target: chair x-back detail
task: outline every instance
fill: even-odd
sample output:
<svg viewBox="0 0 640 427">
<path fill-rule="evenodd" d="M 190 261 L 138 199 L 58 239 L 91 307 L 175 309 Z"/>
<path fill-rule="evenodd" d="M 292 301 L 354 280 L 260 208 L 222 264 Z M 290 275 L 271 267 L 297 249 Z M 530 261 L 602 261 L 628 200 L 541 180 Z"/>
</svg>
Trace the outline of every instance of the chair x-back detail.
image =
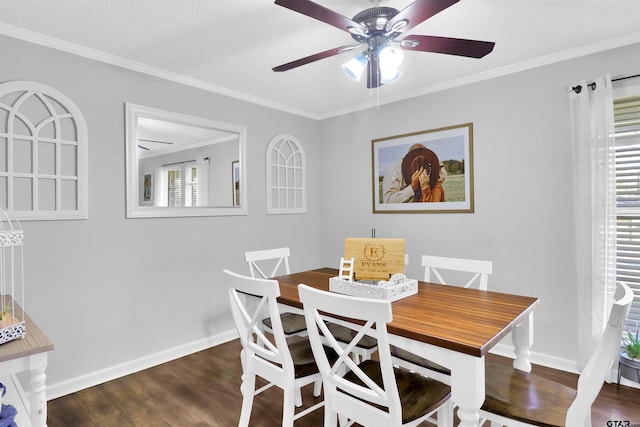
<svg viewBox="0 0 640 427">
<path fill-rule="evenodd" d="M 368 336 L 364 336 L 352 349 L 352 359 L 357 362 L 370 359 L 377 349 L 375 340 Z M 356 332 L 345 326 L 335 323 L 329 322 L 329 327 L 335 338 L 344 343 L 350 342 L 355 336 Z M 346 260 L 342 256 L 339 272 L 339 277 L 345 279 L 347 272 L 353 277 L 353 273 L 354 259 Z M 409 254 L 405 254 L 405 266 L 407 266 L 409 262 Z"/>
<path fill-rule="evenodd" d="M 279 275 L 291 273 L 289 264 L 290 248 L 286 247 L 245 252 L 245 261 L 248 263 L 251 277 L 256 277 L 268 279 Z M 306 336 L 306 331 L 304 317 L 301 313 L 287 312 L 281 313 L 281 320 L 284 330 L 286 336 L 295 335 Z M 272 331 L 271 323 L 268 319 L 264 319 L 263 324 L 267 331 Z M 270 274 L 264 273 L 271 270 Z"/>
<path fill-rule="evenodd" d="M 466 288 L 471 287 L 482 290 L 487 290 L 488 277 L 492 272 L 492 261 L 466 259 L 423 255 L 421 264 L 425 269 L 424 281 L 433 283 L 461 285 Z M 456 274 L 457 281 L 455 283 L 445 279 L 446 271 Z M 463 279 L 459 273 L 467 273 Z"/>
<path fill-rule="evenodd" d="M 492 272 L 492 262 L 490 261 L 423 255 L 421 264 L 425 269 L 424 281 L 434 283 L 462 286 L 466 288 L 472 287 L 482 290 L 487 290 L 488 277 Z M 395 364 L 427 376 L 433 377 L 448 384 L 450 383 L 450 370 L 442 366 L 408 351 L 392 346 L 391 353 Z"/>
<path fill-rule="evenodd" d="M 354 297 L 323 291 L 302 284 L 298 286 L 300 300 L 303 304 L 309 337 L 318 366 L 323 379 L 325 402 L 324 427 L 335 426 L 339 418 L 342 426 L 357 423 L 366 426 L 416 426 L 437 411 L 438 425 L 447 425 L 451 422 L 450 387 L 436 380 L 393 367 L 389 349 L 389 340 L 386 326 L 392 319 L 391 303 L 387 301 Z M 346 344 L 340 342 L 332 335 L 320 312 L 361 321 L 363 326 L 354 326 L 356 332 L 352 341 Z M 377 341 L 379 360 L 368 360 L 358 363 L 352 360 L 349 354 L 357 343 L 368 334 Z M 323 343 L 335 350 L 339 358 L 333 362 L 327 359 Z"/>
<path fill-rule="evenodd" d="M 564 385 L 532 373 L 526 373 L 500 363 L 487 363 L 485 374 L 486 380 L 486 397 L 480 413 L 481 418 L 490 419 L 493 425 L 526 426 L 548 426 L 591 427 L 591 407 L 601 389 L 604 382 L 619 351 L 624 322 L 629 312 L 634 297 L 633 292 L 626 284 L 618 283 L 615 295 L 616 300 L 611 310 L 607 325 L 597 344 L 596 348 L 579 377 L 577 391 Z"/>
<path fill-rule="evenodd" d="M 351 353 L 353 360 L 357 362 L 370 359 L 377 349 L 375 340 L 368 336 L 363 336 L 352 349 Z M 356 333 L 354 330 L 346 326 L 328 321 L 328 327 L 335 338 L 339 341 L 345 343 L 349 343 L 355 337 Z M 344 280 L 353 281 L 354 258 L 347 259 L 341 257 L 338 277 Z M 405 260 L 408 260 L 408 255 L 405 255 Z"/>
<path fill-rule="evenodd" d="M 314 395 L 319 397 L 321 389 L 321 380 L 309 341 L 307 337 L 294 336 L 289 338 L 285 337 L 279 315 L 278 304 L 276 299 L 280 294 L 279 285 L 276 280 L 262 279 L 240 275 L 224 269 L 225 278 L 236 328 L 242 345 L 241 360 L 243 370 L 241 390 L 243 398 L 239 426 L 248 426 L 254 397 L 274 385 L 282 388 L 284 393 L 282 426 L 292 426 L 294 420 L 322 406 L 322 401 L 296 414 L 294 406 L 302 406 L 300 387 L 315 382 Z M 264 333 L 259 324 L 262 318 L 263 308 L 267 308 L 273 327 L 273 338 L 271 341 Z M 256 308 L 250 309 L 244 302 L 243 294 L 249 294 L 260 298 Z M 255 390 L 256 376 L 263 377 L 269 384 Z"/>
<path fill-rule="evenodd" d="M 245 252 L 245 260 L 249 265 L 250 273 L 252 277 L 260 277 L 266 279 L 274 277 L 281 274 L 290 274 L 289 258 L 290 256 L 290 248 L 286 247 L 278 248 L 254 251 L 249 251 Z M 267 271 L 271 270 L 270 274 L 265 273 L 265 268 Z M 282 268 L 284 268 L 284 272 L 282 272 Z"/>
</svg>

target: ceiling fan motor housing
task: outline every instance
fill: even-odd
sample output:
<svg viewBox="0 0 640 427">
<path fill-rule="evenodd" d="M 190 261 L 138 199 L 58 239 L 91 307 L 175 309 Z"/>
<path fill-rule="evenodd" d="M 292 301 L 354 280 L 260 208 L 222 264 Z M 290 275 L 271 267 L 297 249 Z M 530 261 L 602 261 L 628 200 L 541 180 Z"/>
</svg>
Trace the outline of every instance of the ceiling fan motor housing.
<svg viewBox="0 0 640 427">
<path fill-rule="evenodd" d="M 389 7 L 374 7 L 363 10 L 353 17 L 353 21 L 359 23 L 367 29 L 365 35 L 352 33 L 352 38 L 361 43 L 372 37 L 379 36 L 387 32 L 387 22 L 400 12 L 399 10 Z"/>
</svg>

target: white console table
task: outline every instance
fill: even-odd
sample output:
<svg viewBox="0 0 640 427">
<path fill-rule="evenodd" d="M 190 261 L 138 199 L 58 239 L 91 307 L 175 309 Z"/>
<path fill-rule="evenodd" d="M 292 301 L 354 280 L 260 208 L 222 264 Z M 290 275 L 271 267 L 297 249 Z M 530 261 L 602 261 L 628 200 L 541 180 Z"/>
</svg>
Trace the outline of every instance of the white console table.
<svg viewBox="0 0 640 427">
<path fill-rule="evenodd" d="M 7 388 L 7 392 L 3 399 L 3 403 L 13 405 L 17 410 L 16 422 L 18 426 L 47 427 L 47 405 L 45 381 L 46 377 L 45 372 L 47 364 L 47 353 L 55 348 L 51 342 L 31 319 L 25 314 L 24 318 L 26 325 L 26 334 L 24 338 L 10 341 L 0 345 L 0 380 Z M 29 373 L 29 386 L 26 394 L 16 374 L 25 371 Z M 21 309 L 16 305 L 16 311 Z"/>
</svg>

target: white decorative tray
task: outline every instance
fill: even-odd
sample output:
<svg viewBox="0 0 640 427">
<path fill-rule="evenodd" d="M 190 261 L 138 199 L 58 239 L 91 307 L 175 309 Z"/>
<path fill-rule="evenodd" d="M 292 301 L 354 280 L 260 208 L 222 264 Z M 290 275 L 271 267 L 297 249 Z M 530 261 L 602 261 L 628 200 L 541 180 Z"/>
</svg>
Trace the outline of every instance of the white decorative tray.
<svg viewBox="0 0 640 427">
<path fill-rule="evenodd" d="M 23 321 L 18 321 L 8 326 L 4 327 L 2 321 L 0 321 L 0 344 L 16 339 L 23 338 L 26 336 L 26 323 Z"/>
<path fill-rule="evenodd" d="M 376 283 L 353 281 L 344 280 L 338 277 L 333 277 L 329 279 L 330 291 L 348 295 L 369 298 L 381 299 L 386 300 L 395 301 L 417 293 L 418 291 L 418 281 L 414 279 L 407 279 L 400 283 L 382 282 L 382 284 Z"/>
</svg>

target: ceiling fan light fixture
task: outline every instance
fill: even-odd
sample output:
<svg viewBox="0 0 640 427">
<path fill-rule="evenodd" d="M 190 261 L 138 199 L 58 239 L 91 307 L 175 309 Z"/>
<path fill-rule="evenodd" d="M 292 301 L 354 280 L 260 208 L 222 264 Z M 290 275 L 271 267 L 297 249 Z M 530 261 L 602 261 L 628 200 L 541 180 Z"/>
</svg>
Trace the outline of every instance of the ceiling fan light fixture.
<svg viewBox="0 0 640 427">
<path fill-rule="evenodd" d="M 400 77 L 401 73 L 399 69 L 397 69 L 383 70 L 381 67 L 380 76 L 380 83 L 385 84 L 391 83 L 399 77 Z"/>
<path fill-rule="evenodd" d="M 402 49 L 394 47 L 386 43 L 385 45 L 381 46 L 378 52 L 380 71 L 380 79 L 381 83 L 385 84 L 395 80 L 400 76 L 400 70 L 399 68 L 402 62 L 404 56 Z"/>
<path fill-rule="evenodd" d="M 363 53 L 359 53 L 350 60 L 342 66 L 346 73 L 354 80 L 359 81 L 362 74 L 367 65 L 367 57 Z"/>
</svg>

